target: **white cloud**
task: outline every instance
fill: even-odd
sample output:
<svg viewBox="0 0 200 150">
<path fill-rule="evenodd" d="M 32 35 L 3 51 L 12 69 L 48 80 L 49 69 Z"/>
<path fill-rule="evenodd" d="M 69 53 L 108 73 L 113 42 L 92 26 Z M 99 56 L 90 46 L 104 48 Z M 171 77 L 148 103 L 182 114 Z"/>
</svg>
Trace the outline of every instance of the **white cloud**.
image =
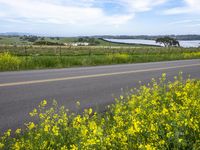
<svg viewBox="0 0 200 150">
<path fill-rule="evenodd" d="M 3 17 L 7 15 L 5 13 L 0 11 L 0 17 Z"/>
<path fill-rule="evenodd" d="M 64 24 L 94 25 L 96 24 L 101 25 L 114 25 L 116 26 L 127 23 L 129 21 L 134 18 L 136 12 L 150 11 L 154 7 L 158 5 L 163 4 L 167 0 L 157 0 L 156 2 L 153 0 L 115 0 L 117 1 L 111 0 L 54 0 L 0 0 L 0 5 L 6 6 L 7 10 L 4 17 L 8 20 L 19 22 L 18 19 L 19 18 L 26 22 L 41 23 Z M 119 13 L 111 15 L 108 15 L 105 10 L 95 4 L 102 3 L 108 3 L 108 2 L 116 4 L 122 6 L 126 10 L 123 14 Z M 0 17 L 2 17 L 1 12 Z"/>
<path fill-rule="evenodd" d="M 133 15 L 131 14 L 117 15 L 113 16 L 109 16 L 104 13 L 102 9 L 94 7 L 85 6 L 83 7 L 75 5 L 63 4 L 54 1 L 46 0 L 40 0 L 42 1 L 36 0 L 35 1 L 29 0 L 0 0 L 0 4 L 3 4 L 9 7 L 9 12 L 7 12 L 7 17 L 14 20 L 15 19 L 19 17 L 33 22 L 42 23 L 66 24 L 79 24 L 77 23 L 86 24 L 100 24 L 98 23 L 107 24 L 114 24 L 119 25 L 125 23 L 131 19 L 132 19 Z M 80 1 L 84 2 L 84 0 Z"/>
<path fill-rule="evenodd" d="M 196 27 L 200 27 L 200 23 L 196 23 L 198 24 L 194 24 L 184 25 L 187 27 L 191 27 L 192 28 Z"/>
<path fill-rule="evenodd" d="M 200 8 L 200 1 L 198 0 L 185 0 L 185 1 L 189 6 L 190 7 L 194 9 L 195 9 L 195 10 Z M 199 9 L 199 11 L 200 11 L 200 10 Z"/>
<path fill-rule="evenodd" d="M 200 23 L 200 19 L 186 19 L 184 20 L 180 20 L 168 23 L 170 24 L 168 25 L 174 25 L 187 24 L 192 24 L 190 23 L 194 24 L 198 24 L 197 23 L 199 24 Z"/>
<path fill-rule="evenodd" d="M 9 0 L 0 0 L 0 3 L 7 5 L 10 9 L 8 13 L 7 11 L 7 17 L 10 18 L 17 16 L 26 20 L 32 20 L 32 22 L 41 23 L 65 24 L 74 24 L 78 23 L 85 24 L 91 23 L 89 24 L 100 24 L 98 23 L 114 24 L 119 25 L 125 23 L 131 19 L 132 19 L 133 15 L 131 14 L 118 15 L 112 16 L 108 16 L 99 8 L 84 6 L 81 7 L 76 5 L 72 5 L 67 4 L 65 5 L 54 2 L 56 1 L 52 1 L 49 4 L 50 0 L 44 0 L 40 1 L 36 0 L 35 1 L 29 0 L 19 0 L 15 1 Z"/>
<path fill-rule="evenodd" d="M 137 12 L 149 11 L 150 10 L 154 7 L 158 5 L 164 4 L 167 0 L 155 0 L 157 1 L 153 0 L 119 0 L 122 2 L 120 3 L 125 3 L 129 9 L 130 11 Z"/>
<path fill-rule="evenodd" d="M 169 25 L 173 25 L 187 23 L 191 23 L 193 21 L 189 19 L 185 19 L 187 20 L 182 20 L 171 22 L 170 21 Z"/>
<path fill-rule="evenodd" d="M 126 9 L 127 12 L 143 12 L 148 11 L 152 9 L 156 6 L 163 4 L 169 0 L 90 0 L 94 3 L 111 3 L 116 4 L 122 6 Z"/>
<path fill-rule="evenodd" d="M 177 14 L 191 13 L 200 14 L 200 0 L 184 0 L 184 2 L 185 6 L 181 7 L 177 7 L 169 9 L 164 11 L 164 14 L 170 15 Z"/>
</svg>

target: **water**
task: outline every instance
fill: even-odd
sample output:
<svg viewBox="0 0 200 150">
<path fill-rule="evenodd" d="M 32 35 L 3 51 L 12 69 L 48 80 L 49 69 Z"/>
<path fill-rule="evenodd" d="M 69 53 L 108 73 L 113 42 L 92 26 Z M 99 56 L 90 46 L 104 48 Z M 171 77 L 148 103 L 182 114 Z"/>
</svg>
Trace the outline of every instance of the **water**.
<svg viewBox="0 0 200 150">
<path fill-rule="evenodd" d="M 105 39 L 105 40 L 113 42 L 121 43 L 136 44 L 152 45 L 159 46 L 164 46 L 164 45 L 157 43 L 153 40 L 149 40 L 135 39 Z M 181 40 L 183 41 L 179 41 L 181 47 L 187 47 L 185 48 L 190 47 L 200 47 L 200 40 L 185 41 Z"/>
</svg>

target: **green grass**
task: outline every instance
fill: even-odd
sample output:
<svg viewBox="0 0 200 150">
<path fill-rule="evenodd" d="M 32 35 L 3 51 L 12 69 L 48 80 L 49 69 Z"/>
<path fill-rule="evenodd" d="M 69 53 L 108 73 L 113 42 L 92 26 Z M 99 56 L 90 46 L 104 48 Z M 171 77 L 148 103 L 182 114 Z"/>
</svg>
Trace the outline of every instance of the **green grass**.
<svg viewBox="0 0 200 150">
<path fill-rule="evenodd" d="M 190 59 L 200 58 L 200 48 L 182 48 L 174 47 L 166 48 L 162 47 L 142 46 L 80 46 L 76 47 L 66 46 L 41 46 L 23 45 L 25 46 L 19 45 L 0 45 L 0 71 L 23 70 L 37 69 L 60 68 L 86 66 L 109 65 L 114 64 L 137 63 L 173 60 Z M 3 55 L 8 53 L 10 55 Z"/>
<path fill-rule="evenodd" d="M 75 47 L 67 46 L 30 46 L 32 45 L 26 46 L 22 46 L 18 45 L 14 46 L 8 45 L 0 45 L 0 53 L 4 52 L 8 52 L 17 56 L 30 56 L 34 55 L 47 56 L 56 56 L 61 55 L 63 56 L 92 55 L 90 54 L 97 55 L 113 54 L 117 53 L 136 54 L 153 54 L 151 53 L 163 54 L 167 53 L 169 54 L 173 53 L 173 54 L 177 53 L 190 52 L 196 52 L 200 51 L 200 48 L 181 48 L 173 47 L 169 48 L 161 47 L 153 47 L 149 46 L 147 47 L 139 46 L 141 47 L 127 46 L 79 46 Z"/>
<path fill-rule="evenodd" d="M 35 69 L 60 68 L 76 67 L 85 66 L 92 66 L 103 65 L 120 64 L 150 62 L 163 61 L 172 60 L 191 59 L 200 58 L 200 52 L 185 52 L 179 53 L 175 52 L 177 53 L 129 53 L 131 54 L 125 53 L 121 53 L 99 54 L 95 54 L 87 55 L 89 54 L 82 55 L 60 56 L 44 56 L 40 55 L 24 56 L 15 56 L 8 53 L 6 53 L 0 54 L 0 70 L 3 71 L 26 70 Z"/>
<path fill-rule="evenodd" d="M 4 36 L 0 36 L 0 44 L 3 45 L 27 45 L 31 43 L 29 42 L 20 40 L 20 38 L 18 37 L 12 37 Z"/>
<path fill-rule="evenodd" d="M 20 36 L 0 36 L 0 44 L 11 45 L 31 45 L 34 43 L 30 42 L 29 42 L 25 40 L 20 39 Z M 73 42 L 74 41 L 78 39 L 76 38 L 68 38 L 60 37 L 58 41 L 56 38 L 52 39 L 49 37 L 44 37 L 44 40 L 52 42 L 65 43 Z M 40 40 L 39 38 L 38 40 Z"/>
</svg>

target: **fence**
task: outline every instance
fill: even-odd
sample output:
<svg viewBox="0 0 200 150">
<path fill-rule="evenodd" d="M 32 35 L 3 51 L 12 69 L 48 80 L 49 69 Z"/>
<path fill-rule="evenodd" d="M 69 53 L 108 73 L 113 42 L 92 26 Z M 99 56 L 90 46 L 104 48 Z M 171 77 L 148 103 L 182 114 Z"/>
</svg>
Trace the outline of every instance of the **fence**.
<svg viewBox="0 0 200 150">
<path fill-rule="evenodd" d="M 27 46 L 19 45 L 21 46 L 5 45 L 1 45 L 0 48 L 0 53 L 7 52 L 8 52 L 17 56 L 73 56 L 92 55 L 103 55 L 119 53 L 132 54 L 151 54 L 160 54 L 171 53 L 190 52 L 195 52 L 200 51 L 200 48 L 178 48 L 174 47 L 170 48 L 156 47 L 120 47 L 100 46 L 79 46 L 75 47 L 69 46 Z"/>
</svg>

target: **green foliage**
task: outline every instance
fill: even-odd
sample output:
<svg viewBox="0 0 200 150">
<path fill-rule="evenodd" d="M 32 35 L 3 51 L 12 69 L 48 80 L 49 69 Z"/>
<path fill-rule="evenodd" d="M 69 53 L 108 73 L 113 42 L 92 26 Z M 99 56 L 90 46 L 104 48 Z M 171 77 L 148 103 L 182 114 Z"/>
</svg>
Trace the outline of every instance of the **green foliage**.
<svg viewBox="0 0 200 150">
<path fill-rule="evenodd" d="M 160 37 L 162 38 L 157 38 L 156 41 L 156 43 L 159 43 L 164 44 L 165 47 L 173 46 L 177 46 L 180 47 L 179 41 L 173 38 L 169 37 Z"/>
<path fill-rule="evenodd" d="M 14 70 L 18 70 L 20 66 L 21 62 L 21 59 L 18 57 L 14 56 L 9 53 L 1 53 L 0 56 L 0 70 L 5 70 L 9 71 Z"/>
<path fill-rule="evenodd" d="M 107 57 L 107 59 L 111 61 L 112 62 L 114 62 L 118 64 L 123 63 L 129 63 L 130 62 L 130 58 L 131 56 L 127 54 L 121 54 L 117 53 L 115 54 L 109 54 Z"/>
<path fill-rule="evenodd" d="M 19 37 L 20 39 L 26 41 L 30 42 L 34 42 L 38 40 L 38 37 L 36 36 L 25 36 L 27 35 Z"/>
<path fill-rule="evenodd" d="M 100 43 L 96 38 L 84 37 L 82 38 L 78 38 L 78 40 L 74 42 L 83 42 L 90 43 L 88 44 L 94 46 L 95 45 L 99 45 Z"/>
<path fill-rule="evenodd" d="M 42 41 L 37 41 L 32 44 L 35 45 L 49 45 L 52 46 L 50 45 L 59 46 L 64 46 L 64 44 L 60 43 L 47 41 L 41 40 Z"/>
<path fill-rule="evenodd" d="M 69 149 L 74 150 L 97 149 L 101 150 L 112 149 L 135 150 L 133 149 L 148 150 L 155 150 L 160 149 L 165 150 L 172 149 L 177 150 L 184 149 L 191 150 L 200 148 L 200 81 L 189 79 L 183 81 L 181 76 L 175 78 L 175 81 L 167 83 L 165 74 L 163 74 L 159 82 L 152 80 L 152 83 L 148 86 L 141 85 L 139 89 L 132 90 L 127 96 L 120 96 L 116 103 L 108 106 L 107 111 L 103 114 L 96 112 L 91 108 L 85 109 L 82 115 L 70 113 L 68 110 L 63 107 L 59 108 L 54 101 L 52 108 L 46 108 L 47 101 L 45 100 L 41 102 L 38 108 L 33 110 L 29 115 L 33 117 L 39 118 L 39 123 L 30 122 L 26 124 L 26 131 L 21 134 L 21 129 L 17 129 L 15 132 L 15 138 L 11 137 L 11 130 L 8 130 L 0 140 L 0 149 L 12 149 L 16 150 L 21 149 L 62 149 L 60 150 Z M 79 107 L 81 103 L 77 102 L 77 106 Z"/>
</svg>

